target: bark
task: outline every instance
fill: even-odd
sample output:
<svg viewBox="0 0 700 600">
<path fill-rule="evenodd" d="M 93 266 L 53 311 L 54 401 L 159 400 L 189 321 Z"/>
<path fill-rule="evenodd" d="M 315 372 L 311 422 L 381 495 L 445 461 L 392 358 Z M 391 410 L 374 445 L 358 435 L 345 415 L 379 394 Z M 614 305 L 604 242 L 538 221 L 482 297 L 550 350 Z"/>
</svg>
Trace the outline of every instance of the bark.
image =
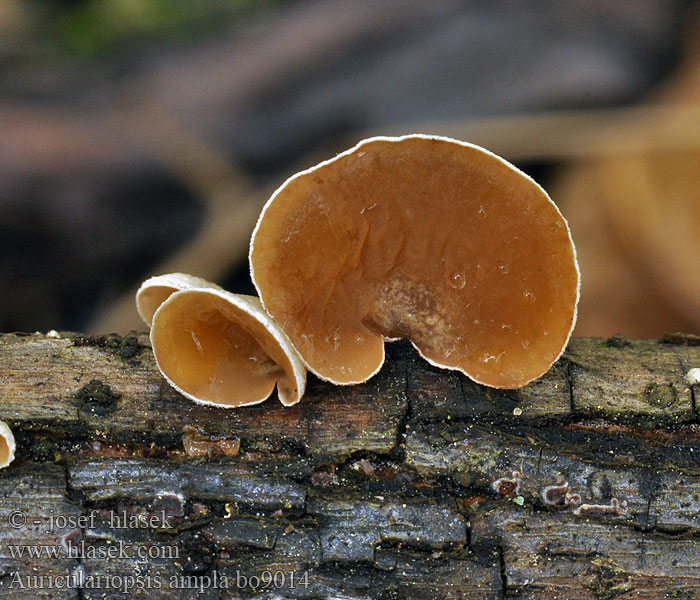
<svg viewBox="0 0 700 600">
<path fill-rule="evenodd" d="M 174 393 L 157 372 L 146 334 L 98 337 L 4 334 L 0 338 L 0 417 L 11 425 L 18 442 L 18 458 L 0 476 L 0 598 L 123 598 L 126 588 L 136 597 L 161 598 L 576 598 L 692 598 L 700 595 L 700 432 L 694 389 L 685 379 L 688 369 L 700 366 L 700 346 L 693 336 L 673 335 L 664 340 L 574 339 L 562 359 L 542 379 L 516 391 L 497 391 L 477 385 L 461 375 L 432 368 L 403 343 L 388 345 L 388 361 L 379 375 L 363 386 L 335 387 L 312 378 L 305 398 L 296 407 L 284 408 L 272 399 L 256 407 L 231 411 L 195 405 Z M 71 556 L 63 547 L 72 544 L 79 555 Z M 32 547 L 43 556 L 28 556 Z"/>
</svg>

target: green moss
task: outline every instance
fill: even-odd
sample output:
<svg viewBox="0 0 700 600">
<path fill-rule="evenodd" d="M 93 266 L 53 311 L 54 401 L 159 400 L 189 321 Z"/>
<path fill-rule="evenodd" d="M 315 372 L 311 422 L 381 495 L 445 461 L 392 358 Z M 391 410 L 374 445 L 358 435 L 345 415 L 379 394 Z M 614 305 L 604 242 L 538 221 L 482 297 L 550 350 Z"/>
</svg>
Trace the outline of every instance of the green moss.
<svg viewBox="0 0 700 600">
<path fill-rule="evenodd" d="M 666 408 L 671 406 L 678 401 L 678 394 L 673 384 L 668 384 L 650 383 L 645 390 L 645 400 L 652 406 Z"/>
<path fill-rule="evenodd" d="M 74 55 L 88 57 L 114 49 L 136 39 L 153 38 L 172 40 L 192 39 L 214 30 L 272 4 L 271 0 L 229 0 L 225 3 L 218 0 L 90 0 L 71 7 L 58 18 L 55 25 L 55 34 L 60 45 Z"/>
<path fill-rule="evenodd" d="M 55 454 L 59 453 L 58 445 L 54 442 L 46 439 L 41 439 L 32 444 L 29 449 L 29 454 L 32 459 L 37 462 L 49 462 L 54 460 Z"/>
</svg>

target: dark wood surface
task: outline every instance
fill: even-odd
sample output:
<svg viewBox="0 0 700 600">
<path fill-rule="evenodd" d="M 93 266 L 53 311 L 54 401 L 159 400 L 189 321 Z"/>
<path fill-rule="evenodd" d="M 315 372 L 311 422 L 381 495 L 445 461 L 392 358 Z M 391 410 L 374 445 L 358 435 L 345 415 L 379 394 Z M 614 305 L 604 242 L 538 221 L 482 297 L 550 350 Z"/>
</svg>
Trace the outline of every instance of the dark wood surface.
<svg viewBox="0 0 700 600">
<path fill-rule="evenodd" d="M 437 370 L 418 358 L 407 343 L 390 344 L 382 373 L 363 386 L 335 387 L 312 378 L 302 403 L 285 409 L 274 398 L 256 407 L 228 410 L 195 405 L 172 390 L 157 372 L 146 334 L 89 338 L 77 335 L 7 334 L 0 336 L 0 417 L 12 427 L 18 442 L 18 459 L 0 475 L 0 598 L 125 598 L 124 588 L 137 598 L 475 598 L 700 598 L 700 429 L 694 388 L 684 379 L 689 368 L 700 366 L 698 338 L 680 335 L 661 340 L 573 339 L 565 355 L 542 379 L 514 392 L 480 387 L 459 374 Z M 46 554 L 73 542 L 80 556 Z M 40 557 L 29 557 L 29 548 L 39 549 Z"/>
</svg>

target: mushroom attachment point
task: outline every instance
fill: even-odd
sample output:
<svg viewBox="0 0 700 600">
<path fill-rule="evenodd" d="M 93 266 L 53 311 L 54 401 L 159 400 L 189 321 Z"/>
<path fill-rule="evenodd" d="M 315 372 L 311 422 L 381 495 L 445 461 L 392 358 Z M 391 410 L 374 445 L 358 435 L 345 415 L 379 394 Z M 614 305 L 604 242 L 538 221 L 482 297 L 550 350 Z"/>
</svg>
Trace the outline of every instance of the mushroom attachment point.
<svg viewBox="0 0 700 600">
<path fill-rule="evenodd" d="M 0 469 L 6 467 L 14 460 L 16 445 L 14 436 L 10 428 L 4 421 L 0 421 Z"/>
<path fill-rule="evenodd" d="M 230 293 L 204 280 L 180 274 L 171 274 L 148 280 L 142 287 L 141 300 L 147 297 L 149 281 L 165 298 L 152 315 L 150 338 L 157 365 L 166 380 L 179 392 L 198 403 L 226 407 L 244 406 L 260 403 L 269 397 L 277 386 L 279 400 L 286 406 L 296 404 L 305 392 L 306 370 L 284 332 L 274 323 L 263 309 L 258 298 Z M 145 320 L 149 309 L 140 307 L 140 311 Z M 164 292 L 169 281 L 172 285 L 169 293 Z M 199 287 L 187 287 L 188 282 L 192 282 Z"/>
<path fill-rule="evenodd" d="M 383 366 L 385 340 L 409 339 L 423 357 L 436 366 L 460 371 L 476 382 L 498 388 L 519 388 L 545 373 L 563 352 L 575 324 L 580 280 L 574 245 L 565 219 L 543 189 L 532 179 L 501 158 L 477 146 L 441 137 L 413 135 L 396 138 L 371 138 L 333 158 L 290 178 L 275 192 L 264 207 L 252 237 L 250 251 L 251 276 L 266 310 L 286 333 L 309 370 L 321 378 L 340 385 L 364 382 Z"/>
</svg>

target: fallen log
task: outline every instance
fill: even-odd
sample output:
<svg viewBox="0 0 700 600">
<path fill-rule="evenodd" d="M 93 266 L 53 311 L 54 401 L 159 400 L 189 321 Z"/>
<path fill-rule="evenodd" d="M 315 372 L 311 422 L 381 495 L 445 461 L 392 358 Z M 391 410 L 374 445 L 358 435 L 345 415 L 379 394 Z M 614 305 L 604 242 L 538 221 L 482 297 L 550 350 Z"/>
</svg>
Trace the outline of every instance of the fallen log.
<svg viewBox="0 0 700 600">
<path fill-rule="evenodd" d="M 700 345 L 694 336 L 675 335 L 661 340 L 573 339 L 566 353 L 543 378 L 517 391 L 488 389 L 452 372 L 434 369 L 402 342 L 388 345 L 388 360 L 380 374 L 362 386 L 335 387 L 312 378 L 302 403 L 286 409 L 273 400 L 238 411 L 195 405 L 173 392 L 157 371 L 146 333 L 91 337 L 49 333 L 0 335 L 0 417 L 11 425 L 18 442 L 17 460 L 0 474 L 0 598 L 123 598 L 126 592 L 145 598 L 449 598 L 691 598 L 700 595 L 700 432 L 694 386 L 685 379 L 689 369 L 700 366 Z"/>
</svg>

